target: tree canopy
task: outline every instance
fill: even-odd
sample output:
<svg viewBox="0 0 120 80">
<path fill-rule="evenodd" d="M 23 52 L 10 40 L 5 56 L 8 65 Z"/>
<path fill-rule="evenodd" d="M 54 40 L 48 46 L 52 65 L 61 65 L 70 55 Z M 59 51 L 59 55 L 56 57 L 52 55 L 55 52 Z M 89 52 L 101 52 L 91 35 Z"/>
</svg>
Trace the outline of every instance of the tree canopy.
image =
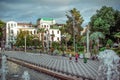
<svg viewBox="0 0 120 80">
<path fill-rule="evenodd" d="M 5 22 L 4 22 L 0 20 L 0 41 L 2 37 L 2 28 L 5 27 Z"/>
<path fill-rule="evenodd" d="M 74 34 L 75 34 L 76 42 L 78 42 L 79 41 L 81 37 L 80 38 L 80 33 L 83 29 L 81 25 L 83 22 L 84 21 L 83 18 L 80 13 L 76 8 L 74 8 L 67 13 L 66 14 L 68 20 L 66 22 L 66 26 L 65 24 L 66 28 L 66 30 L 70 35 L 71 33 L 70 45 L 72 43 L 73 35 Z"/>
<path fill-rule="evenodd" d="M 76 33 L 76 35 L 80 35 L 80 31 L 84 30 L 83 29 L 81 26 L 81 25 L 83 21 L 83 19 L 79 11 L 75 8 L 74 8 L 68 12 L 71 14 L 66 13 L 68 14 L 66 14 L 68 20 L 66 21 L 66 25 L 69 33 L 72 34 L 73 34 L 73 21 L 75 25 L 74 26 L 74 30 Z"/>
<path fill-rule="evenodd" d="M 91 28 L 90 29 L 92 32 L 97 31 L 101 32 L 108 38 L 114 39 L 113 38 L 115 33 L 119 32 L 120 30 L 120 11 L 116 10 L 115 10 L 111 7 L 109 7 L 103 6 L 101 9 L 96 11 L 96 15 L 95 13 L 91 18 L 90 24 Z"/>
</svg>

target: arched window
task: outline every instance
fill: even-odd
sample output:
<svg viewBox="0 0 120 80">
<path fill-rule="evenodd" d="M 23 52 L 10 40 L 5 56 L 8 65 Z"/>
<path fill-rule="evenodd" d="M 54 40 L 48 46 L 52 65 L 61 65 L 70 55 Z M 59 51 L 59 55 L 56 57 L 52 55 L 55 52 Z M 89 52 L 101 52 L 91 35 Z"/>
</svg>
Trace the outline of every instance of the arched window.
<svg viewBox="0 0 120 80">
<path fill-rule="evenodd" d="M 34 34 L 36 34 L 36 31 L 34 29 Z"/>
<path fill-rule="evenodd" d="M 57 34 L 59 34 L 59 31 L 57 31 Z"/>
<path fill-rule="evenodd" d="M 12 29 L 11 32 L 12 35 L 14 33 Z"/>
<path fill-rule="evenodd" d="M 54 31 L 52 31 L 52 34 L 54 34 Z"/>
<path fill-rule="evenodd" d="M 59 41 L 59 37 L 57 37 L 58 42 Z"/>
</svg>

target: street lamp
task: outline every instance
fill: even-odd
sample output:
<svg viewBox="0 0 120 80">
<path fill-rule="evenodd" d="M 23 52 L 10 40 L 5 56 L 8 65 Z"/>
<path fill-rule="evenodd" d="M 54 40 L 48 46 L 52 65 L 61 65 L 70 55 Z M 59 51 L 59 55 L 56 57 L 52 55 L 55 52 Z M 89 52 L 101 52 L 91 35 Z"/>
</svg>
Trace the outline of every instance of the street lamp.
<svg viewBox="0 0 120 80">
<path fill-rule="evenodd" d="M 26 35 L 24 36 L 25 44 L 25 54 L 26 52 Z"/>
<path fill-rule="evenodd" d="M 89 35 L 90 31 L 89 30 L 89 25 L 87 28 L 87 35 L 86 33 L 87 37 L 87 50 L 86 57 L 89 58 L 90 58 L 90 54 L 89 47 Z"/>
<path fill-rule="evenodd" d="M 33 38 L 35 50 L 35 52 L 37 52 L 37 48 L 38 38 L 34 37 L 36 38 Z"/>
<path fill-rule="evenodd" d="M 49 52 L 49 35 L 50 37 L 49 32 L 47 29 L 47 41 L 46 39 L 47 47 L 47 52 Z"/>
</svg>

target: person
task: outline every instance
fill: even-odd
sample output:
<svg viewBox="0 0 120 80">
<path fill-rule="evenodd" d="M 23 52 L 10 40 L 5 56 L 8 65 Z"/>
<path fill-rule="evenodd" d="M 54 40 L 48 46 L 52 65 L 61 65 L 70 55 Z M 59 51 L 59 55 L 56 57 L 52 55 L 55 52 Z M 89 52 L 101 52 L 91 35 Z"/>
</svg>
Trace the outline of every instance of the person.
<svg viewBox="0 0 120 80">
<path fill-rule="evenodd" d="M 77 52 L 75 55 L 75 62 L 78 62 L 78 58 L 79 56 Z"/>
<path fill-rule="evenodd" d="M 70 52 L 69 57 L 70 63 L 72 59 L 72 54 Z"/>
<path fill-rule="evenodd" d="M 1 52 L 1 46 L 0 48 L 0 54 Z"/>
</svg>

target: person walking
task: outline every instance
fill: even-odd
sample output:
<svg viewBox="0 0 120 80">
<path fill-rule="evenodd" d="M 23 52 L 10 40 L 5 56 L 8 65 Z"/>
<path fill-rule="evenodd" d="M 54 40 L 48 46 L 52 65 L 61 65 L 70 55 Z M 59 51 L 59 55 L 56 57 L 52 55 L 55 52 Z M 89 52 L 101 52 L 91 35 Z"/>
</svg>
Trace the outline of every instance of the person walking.
<svg viewBox="0 0 120 80">
<path fill-rule="evenodd" d="M 70 52 L 69 56 L 69 60 L 71 63 L 72 58 L 72 54 Z"/>
<path fill-rule="evenodd" d="M 79 56 L 77 52 L 75 55 L 75 62 L 78 62 L 78 58 Z"/>
</svg>

